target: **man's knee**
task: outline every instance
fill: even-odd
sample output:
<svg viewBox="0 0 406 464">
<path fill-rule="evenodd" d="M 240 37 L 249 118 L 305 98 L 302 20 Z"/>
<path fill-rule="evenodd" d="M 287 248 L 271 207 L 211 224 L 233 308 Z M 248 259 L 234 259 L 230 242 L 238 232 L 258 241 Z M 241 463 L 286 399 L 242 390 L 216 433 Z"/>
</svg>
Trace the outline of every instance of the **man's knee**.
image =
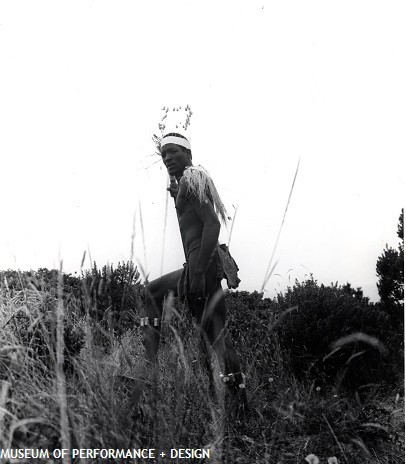
<svg viewBox="0 0 406 464">
<path fill-rule="evenodd" d="M 147 283 L 145 287 L 145 293 L 147 300 L 155 300 L 158 294 L 159 285 L 156 279 L 155 281 L 149 282 Z"/>
<path fill-rule="evenodd" d="M 162 306 L 163 298 L 160 293 L 161 293 L 159 287 L 155 281 L 147 284 L 145 288 L 146 305 L 146 309 L 147 315 L 149 319 L 153 318 L 160 317 L 162 310 Z M 146 320 L 144 325 L 151 325 L 151 321 Z"/>
<path fill-rule="evenodd" d="M 146 296 L 148 299 L 158 301 L 163 301 L 165 295 L 170 292 L 177 293 L 177 285 L 182 273 L 182 270 L 176 270 L 178 271 L 171 272 L 148 283 L 145 288 Z"/>
</svg>

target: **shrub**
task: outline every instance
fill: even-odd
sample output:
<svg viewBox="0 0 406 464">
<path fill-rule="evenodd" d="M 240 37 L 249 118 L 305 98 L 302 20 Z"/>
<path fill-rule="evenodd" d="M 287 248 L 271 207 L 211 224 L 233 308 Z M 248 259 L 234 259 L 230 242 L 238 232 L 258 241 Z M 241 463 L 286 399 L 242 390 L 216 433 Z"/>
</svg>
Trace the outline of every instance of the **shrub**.
<svg viewBox="0 0 406 464">
<path fill-rule="evenodd" d="M 383 308 L 390 316 L 395 328 L 399 328 L 403 329 L 404 322 L 404 230 L 403 207 L 399 219 L 397 235 L 400 240 L 397 251 L 387 245 L 381 256 L 377 259 L 376 269 L 378 280 L 377 286 Z M 403 330 L 397 332 L 403 340 Z"/>
<path fill-rule="evenodd" d="M 284 316 L 276 328 L 283 351 L 288 358 L 294 372 L 298 376 L 308 374 L 333 378 L 339 375 L 347 387 L 356 387 L 363 383 L 380 381 L 384 376 L 388 380 L 394 380 L 394 367 L 384 355 L 391 346 L 391 327 L 388 315 L 382 311 L 378 305 L 371 304 L 360 289 L 355 290 L 348 284 L 343 286 L 333 285 L 329 286 L 319 285 L 313 277 L 300 284 L 297 280 L 293 287 L 289 287 L 285 295 L 279 294 L 277 300 L 283 310 L 296 307 Z M 334 343 L 348 336 L 340 346 L 334 347 Z M 363 336 L 356 335 L 362 332 Z"/>
<path fill-rule="evenodd" d="M 96 262 L 92 269 L 84 272 L 82 277 L 83 283 L 83 308 L 87 309 L 92 320 L 101 325 L 102 329 L 111 331 L 120 334 L 134 326 L 138 313 L 138 309 L 141 305 L 144 297 L 144 290 L 143 286 L 140 282 L 140 274 L 137 268 L 132 262 L 123 263 L 118 264 L 116 268 L 112 266 L 103 266 L 101 270 L 97 268 Z"/>
<path fill-rule="evenodd" d="M 227 314 L 228 328 L 231 338 L 243 362 L 242 368 L 248 375 L 250 370 L 258 373 L 260 378 L 267 382 L 270 376 L 274 375 L 273 373 L 276 367 L 281 361 L 279 354 L 278 340 L 275 336 L 274 327 L 279 310 L 279 306 L 277 302 L 268 298 L 262 300 L 262 294 L 255 291 L 251 293 L 246 291 L 237 291 L 233 292 L 227 291 L 225 297 Z"/>
<path fill-rule="evenodd" d="M 36 271 L 32 270 L 28 271 L 12 270 L 0 271 L 0 291 L 7 292 L 12 295 L 27 289 L 35 289 L 39 291 L 45 291 L 55 296 L 57 295 L 59 270 L 55 269 L 49 270 L 46 268 L 41 268 Z M 70 274 L 62 273 L 63 289 L 64 296 L 73 297 L 80 301 L 82 293 L 82 283 L 80 278 Z"/>
</svg>

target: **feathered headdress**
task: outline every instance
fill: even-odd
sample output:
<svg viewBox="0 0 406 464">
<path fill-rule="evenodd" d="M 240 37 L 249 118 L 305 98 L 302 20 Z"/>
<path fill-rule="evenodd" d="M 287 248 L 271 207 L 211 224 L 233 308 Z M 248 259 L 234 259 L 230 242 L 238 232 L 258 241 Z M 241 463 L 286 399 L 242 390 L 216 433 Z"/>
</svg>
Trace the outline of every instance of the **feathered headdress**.
<svg viewBox="0 0 406 464">
<path fill-rule="evenodd" d="M 189 166 L 184 170 L 183 177 L 187 186 L 187 192 L 192 194 L 197 197 L 201 204 L 205 203 L 208 197 L 212 201 L 216 212 L 223 222 L 226 223 L 227 218 L 227 211 L 209 174 L 201 165 L 197 166 Z"/>
</svg>

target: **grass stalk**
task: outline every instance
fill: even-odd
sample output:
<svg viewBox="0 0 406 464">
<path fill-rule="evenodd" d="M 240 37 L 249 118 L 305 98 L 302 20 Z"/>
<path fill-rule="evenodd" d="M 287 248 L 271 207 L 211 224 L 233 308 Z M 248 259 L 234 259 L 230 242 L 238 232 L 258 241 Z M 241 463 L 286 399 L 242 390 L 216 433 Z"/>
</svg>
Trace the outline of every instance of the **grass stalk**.
<svg viewBox="0 0 406 464">
<path fill-rule="evenodd" d="M 141 204 L 139 202 L 139 208 L 140 222 L 142 237 L 143 245 L 144 263 L 144 267 L 146 271 L 148 268 L 147 263 L 146 252 L 146 248 L 145 235 L 143 221 Z"/>
<path fill-rule="evenodd" d="M 64 313 L 63 290 L 63 283 L 62 262 L 61 260 L 58 276 L 58 296 L 57 313 L 56 336 L 56 360 L 55 369 L 57 388 L 57 397 L 59 402 L 60 416 L 60 439 L 62 448 L 66 449 L 70 449 L 69 419 L 68 414 L 68 408 L 66 390 L 66 380 L 63 368 L 64 360 Z M 70 460 L 67 456 L 62 458 L 63 464 L 69 464 Z"/>
<path fill-rule="evenodd" d="M 330 423 L 324 414 L 322 414 L 322 416 L 325 422 L 326 422 L 331 433 L 341 452 L 341 453 L 345 460 L 347 464 L 349 463 L 347 456 L 341 443 L 338 439 Z"/>
<path fill-rule="evenodd" d="M 230 246 L 232 234 L 234 226 L 237 213 L 238 209 L 238 204 L 235 208 L 234 206 L 235 211 L 233 217 L 233 218 L 230 229 L 230 234 L 229 234 L 227 247 L 229 248 Z"/>
<path fill-rule="evenodd" d="M 291 188 L 289 194 L 285 209 L 282 220 L 274 247 L 272 253 L 265 275 L 263 283 L 261 288 L 261 292 L 263 292 L 265 287 L 271 276 L 275 265 L 271 271 L 271 267 L 275 253 L 280 237 L 281 233 L 285 220 L 289 206 L 291 198 L 294 188 L 299 168 L 300 162 L 300 158 L 299 158 L 296 169 Z"/>
<path fill-rule="evenodd" d="M 163 274 L 164 252 L 165 248 L 166 232 L 167 223 L 168 207 L 170 193 L 169 194 L 169 191 L 166 192 L 165 207 L 164 221 L 163 232 L 162 246 L 161 259 L 161 267 L 160 272 L 162 276 Z"/>
<path fill-rule="evenodd" d="M 2 382 L 1 380 L 0 402 L 0 431 L 5 429 L 4 428 L 4 418 L 5 416 L 8 412 L 6 406 L 6 404 L 8 400 L 9 390 L 11 385 L 10 382 L 3 380 Z M 5 447 L 6 444 L 0 442 L 1 446 Z"/>
</svg>

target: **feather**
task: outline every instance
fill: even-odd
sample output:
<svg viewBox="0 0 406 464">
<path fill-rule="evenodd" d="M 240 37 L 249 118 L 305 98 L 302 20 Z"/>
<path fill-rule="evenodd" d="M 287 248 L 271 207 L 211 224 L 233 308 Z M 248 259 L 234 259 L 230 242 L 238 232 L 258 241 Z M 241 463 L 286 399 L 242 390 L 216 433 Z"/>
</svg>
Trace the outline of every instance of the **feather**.
<svg viewBox="0 0 406 464">
<path fill-rule="evenodd" d="M 224 224 L 226 224 L 227 216 L 227 212 L 225 207 L 209 174 L 201 165 L 197 166 L 189 166 L 184 170 L 183 176 L 186 182 L 188 193 L 192 193 L 197 197 L 201 204 L 205 203 L 207 197 L 212 200 L 216 213 L 220 217 Z"/>
</svg>

